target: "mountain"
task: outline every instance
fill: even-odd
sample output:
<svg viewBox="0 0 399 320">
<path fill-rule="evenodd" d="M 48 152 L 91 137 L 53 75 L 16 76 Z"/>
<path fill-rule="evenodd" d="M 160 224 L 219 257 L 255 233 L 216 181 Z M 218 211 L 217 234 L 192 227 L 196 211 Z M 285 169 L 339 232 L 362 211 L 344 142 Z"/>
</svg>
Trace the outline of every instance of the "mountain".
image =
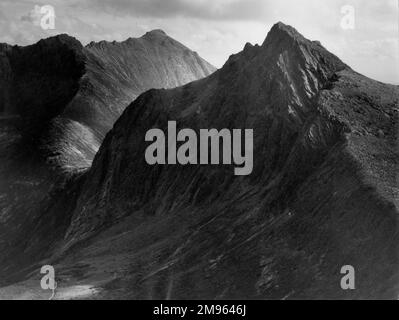
<svg viewBox="0 0 399 320">
<path fill-rule="evenodd" d="M 42 148 L 46 149 L 55 165 L 66 171 L 80 170 L 88 168 L 102 140 L 126 106 L 141 93 L 152 88 L 173 88 L 204 77 L 215 71 L 215 68 L 180 43 L 169 37 L 163 31 L 154 30 L 139 38 L 130 38 L 123 42 L 107 42 L 91 43 L 85 48 L 75 39 L 67 35 L 61 35 L 40 41 L 36 44 L 27 47 L 7 46 L 0 47 L 2 74 L 0 82 L 2 90 L 0 105 L 0 113 L 3 109 L 3 116 L 17 115 L 21 117 L 20 131 Z"/>
<path fill-rule="evenodd" d="M 25 276 L 27 280 L 2 289 L 1 294 L 17 295 L 23 289 L 33 295 L 46 295 L 34 289 L 38 280 L 37 267 L 45 263 L 55 265 L 59 281 L 57 297 L 140 299 L 297 299 L 398 298 L 398 192 L 396 180 L 397 163 L 398 86 L 381 83 L 360 75 L 323 47 L 320 42 L 307 40 L 292 27 L 279 23 L 274 25 L 261 46 L 246 44 L 243 51 L 230 57 L 222 68 L 205 78 L 174 89 L 152 89 L 142 94 L 126 108 L 104 140 L 89 171 L 71 183 L 53 205 L 42 214 L 51 217 L 68 203 L 64 211 L 63 238 L 53 243 L 47 259 L 15 276 L 16 281 Z M 149 165 L 144 156 L 147 146 L 146 133 L 156 127 L 167 133 L 168 121 L 176 121 L 178 129 L 191 128 L 197 133 L 202 129 L 253 129 L 253 172 L 246 176 L 234 176 L 234 165 Z M 356 290 L 341 290 L 341 267 L 352 265 L 356 272 Z"/>
<path fill-rule="evenodd" d="M 130 38 L 123 42 L 107 42 L 91 43 L 85 47 L 77 40 L 67 35 L 60 35 L 42 40 L 35 44 L 24 47 L 0 44 L 0 249 L 3 254 L 0 260 L 0 271 L 3 266 L 8 267 L 13 260 L 18 264 L 31 261 L 28 255 L 23 252 L 32 235 L 62 236 L 63 230 L 68 221 L 67 210 L 74 202 L 59 204 L 56 213 L 48 217 L 44 214 L 53 204 L 57 205 L 56 195 L 69 193 L 64 189 L 88 169 L 104 137 L 128 104 L 143 92 L 151 88 L 173 88 L 209 75 L 215 68 L 186 47 L 159 30 L 154 30 L 139 38 Z M 38 245 L 38 251 L 32 252 L 31 257 L 35 257 L 44 248 Z M 41 227 L 47 231 L 38 232 Z M 22 252 L 26 256 L 19 258 Z M 39 244 L 47 242 L 38 240 Z"/>
</svg>

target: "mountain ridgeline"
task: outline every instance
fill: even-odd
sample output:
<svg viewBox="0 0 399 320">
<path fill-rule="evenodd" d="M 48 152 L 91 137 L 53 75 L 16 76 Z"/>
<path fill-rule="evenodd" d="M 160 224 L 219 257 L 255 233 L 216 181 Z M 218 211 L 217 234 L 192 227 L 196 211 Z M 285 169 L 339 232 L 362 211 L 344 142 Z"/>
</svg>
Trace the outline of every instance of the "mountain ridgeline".
<svg viewBox="0 0 399 320">
<path fill-rule="evenodd" d="M 0 44 L 0 250 L 2 254 L 0 261 L 0 282 L 9 280 L 9 274 L 2 272 L 15 262 L 15 270 L 22 268 L 46 252 L 46 247 L 52 246 L 54 238 L 62 238 L 69 220 L 68 212 L 74 203 L 71 197 L 75 191 L 71 186 L 81 173 L 88 169 L 104 137 L 125 108 L 141 93 L 152 88 L 172 88 L 205 77 L 216 69 L 186 47 L 159 30 L 154 30 L 139 38 L 130 38 L 123 42 L 107 42 L 91 43 L 85 47 L 77 40 L 67 35 L 59 35 L 25 47 Z M 63 202 L 58 199 L 60 195 L 65 197 Z M 35 250 L 26 248 L 34 246 Z"/>
<path fill-rule="evenodd" d="M 398 193 L 396 175 L 398 160 L 397 140 L 398 108 L 398 87 L 378 82 L 357 73 L 317 42 L 306 39 L 293 28 L 278 22 L 271 28 L 262 46 L 247 44 L 242 52 L 231 56 L 223 67 L 205 78 L 171 89 L 152 89 L 138 96 L 125 110 L 105 138 L 90 170 L 71 183 L 57 199 L 58 205 L 46 208 L 45 215 L 50 218 L 63 207 L 64 213 L 62 236 L 51 248 L 47 262 L 54 265 L 67 285 L 90 285 L 96 288 L 96 298 L 171 299 L 342 299 L 397 298 L 399 276 L 398 243 Z M 144 158 L 146 147 L 145 134 L 152 127 L 167 131 L 168 121 L 176 121 L 178 128 L 191 128 L 197 132 L 204 128 L 252 129 L 254 134 L 253 171 L 249 176 L 234 176 L 233 165 L 149 165 Z M 352 265 L 356 272 L 356 290 L 341 290 L 341 267 Z M 27 286 L 29 282 L 22 282 L 18 286 Z"/>
<path fill-rule="evenodd" d="M 141 93 L 152 88 L 173 88 L 204 77 L 215 71 L 215 68 L 201 58 L 197 54 L 159 30 L 154 30 L 139 38 L 130 38 L 123 42 L 93 42 L 84 47 L 75 39 L 65 34 L 42 40 L 36 44 L 25 47 L 3 45 L 0 48 L 1 66 L 0 85 L 1 83 L 0 108 L 3 118 L 9 116 L 21 116 L 20 132 L 53 155 L 53 162 L 65 170 L 76 170 L 88 168 L 103 138 L 128 104 Z"/>
</svg>

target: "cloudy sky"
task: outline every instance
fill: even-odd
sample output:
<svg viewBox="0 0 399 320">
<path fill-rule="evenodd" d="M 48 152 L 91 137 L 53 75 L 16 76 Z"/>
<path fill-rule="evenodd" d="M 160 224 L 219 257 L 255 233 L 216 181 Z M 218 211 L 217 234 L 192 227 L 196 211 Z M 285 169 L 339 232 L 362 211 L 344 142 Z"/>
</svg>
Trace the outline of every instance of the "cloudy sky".
<svg viewBox="0 0 399 320">
<path fill-rule="evenodd" d="M 324 46 L 356 70 L 372 78 L 385 82 L 399 84 L 398 7 L 399 0 L 275 0 L 138 0 L 47 0 L 43 2 L 28 0 L 0 0 L 0 42 L 24 45 L 33 43 L 42 38 L 61 33 L 67 33 L 76 37 L 85 45 L 90 41 L 109 40 L 121 41 L 129 37 L 138 37 L 151 29 L 162 29 L 171 36 L 197 52 L 204 58 L 218 67 L 222 66 L 230 54 L 241 51 L 246 42 L 262 43 L 272 25 L 279 21 L 292 25 L 306 37 L 312 40 L 320 40 Z M 43 30 L 39 22 L 42 15 L 36 8 L 49 4 L 55 8 L 55 30 Z M 347 6 L 355 10 L 352 16 Z"/>
</svg>

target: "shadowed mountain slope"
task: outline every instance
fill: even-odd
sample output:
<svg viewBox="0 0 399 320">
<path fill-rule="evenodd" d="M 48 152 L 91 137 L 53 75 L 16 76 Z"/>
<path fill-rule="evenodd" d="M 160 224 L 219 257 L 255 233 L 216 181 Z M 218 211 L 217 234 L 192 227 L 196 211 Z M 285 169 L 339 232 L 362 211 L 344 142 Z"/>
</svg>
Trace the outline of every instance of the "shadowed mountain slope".
<svg viewBox="0 0 399 320">
<path fill-rule="evenodd" d="M 36 44 L 25 47 L 2 45 L 1 49 L 0 102 L 0 110 L 4 117 L 19 115 L 22 119 L 19 131 L 48 152 L 54 163 L 64 170 L 69 171 L 88 168 L 102 140 L 126 106 L 141 93 L 152 88 L 173 88 L 204 77 L 215 71 L 213 67 L 193 52 L 161 31 L 154 30 L 139 38 L 130 38 L 123 42 L 107 42 L 91 43 L 85 48 L 75 39 L 66 35 L 61 35 L 40 41 Z"/>
<path fill-rule="evenodd" d="M 241 53 L 231 56 L 223 68 L 205 79 L 171 90 L 149 90 L 128 107 L 106 138 L 82 186 L 67 234 L 67 246 L 96 232 L 96 236 L 60 265 L 67 270 L 77 261 L 88 266 L 83 273 L 93 280 L 103 279 L 107 267 L 117 273 L 113 281 L 101 286 L 104 297 L 157 298 L 396 298 L 398 288 L 398 190 L 395 176 L 398 159 L 396 144 L 398 88 L 369 79 L 355 72 L 316 42 L 307 40 L 291 27 L 279 23 L 272 28 L 262 46 L 246 45 Z M 249 177 L 234 176 L 232 166 L 210 166 L 148 165 L 145 161 L 145 133 L 152 128 L 167 130 L 167 120 L 176 120 L 179 128 L 193 128 L 198 132 L 200 128 L 247 128 L 254 130 L 254 171 Z M 344 291 L 340 289 L 341 269 L 345 265 L 354 265 L 356 272 L 356 291 Z M 121 263 L 117 266 L 112 263 L 114 257 Z M 106 232 L 98 232 L 111 226 Z"/>
<path fill-rule="evenodd" d="M 35 44 L 23 47 L 0 44 L 0 250 L 2 254 L 0 266 L 8 266 L 14 258 L 16 264 L 25 264 L 38 255 L 38 251 L 22 254 L 26 245 L 37 245 L 39 251 L 45 253 L 44 243 L 51 245 L 51 238 L 62 237 L 69 220 L 67 211 L 73 209 L 73 201 L 58 202 L 55 195 L 68 195 L 70 190 L 63 189 L 89 167 L 104 137 L 126 106 L 141 93 L 151 88 L 172 88 L 208 75 L 216 69 L 196 54 L 161 31 L 156 29 L 137 39 L 131 38 L 123 42 L 108 42 L 92 43 L 84 47 L 75 39 L 65 34 L 42 40 Z M 31 237 L 43 235 L 45 239 L 30 242 Z M 55 214 L 48 216 L 44 213 L 54 206 Z"/>
<path fill-rule="evenodd" d="M 52 257 L 43 262 L 53 264 L 58 272 L 60 298 L 71 295 L 77 287 L 88 289 L 85 297 L 104 298 L 208 299 L 249 298 L 264 299 L 333 298 L 398 298 L 398 191 L 396 178 L 397 158 L 398 87 L 371 80 L 355 72 L 317 42 L 308 41 L 292 27 L 279 23 L 272 28 L 261 46 L 247 44 L 241 53 L 231 56 L 222 69 L 205 78 L 174 89 L 150 90 L 139 96 L 123 113 L 105 139 L 89 171 L 67 189 L 70 194 L 59 197 L 59 203 L 68 203 L 68 223 L 64 225 L 65 238 L 50 250 Z M 145 160 L 145 133 L 152 128 L 166 129 L 169 120 L 177 121 L 178 128 L 207 129 L 254 129 L 254 169 L 250 176 L 235 176 L 232 165 L 148 165 Z M 3 289 L 0 293 L 18 296 L 19 290 L 33 290 L 31 295 L 41 295 L 33 288 L 37 280 L 36 269 L 32 267 L 29 280 Z M 356 290 L 342 291 L 340 270 L 343 265 L 352 265 L 356 271 Z M 50 217 L 57 211 L 57 207 L 47 209 L 45 214 Z"/>
</svg>

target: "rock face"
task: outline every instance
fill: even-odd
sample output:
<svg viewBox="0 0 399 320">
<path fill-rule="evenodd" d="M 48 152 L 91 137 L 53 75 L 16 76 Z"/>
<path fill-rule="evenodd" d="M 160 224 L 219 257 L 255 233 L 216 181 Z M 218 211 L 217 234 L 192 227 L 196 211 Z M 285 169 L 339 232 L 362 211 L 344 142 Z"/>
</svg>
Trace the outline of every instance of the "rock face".
<svg viewBox="0 0 399 320">
<path fill-rule="evenodd" d="M 4 44 L 0 44 L 0 70 L 3 70 L 0 74 L 0 115 L 7 114 L 11 113 L 10 107 L 10 99 L 9 94 L 10 90 L 9 87 L 11 80 L 11 72 L 10 63 L 7 54 L 11 49 L 11 46 Z"/>
<path fill-rule="evenodd" d="M 91 43 L 85 48 L 75 39 L 65 34 L 43 40 L 34 45 L 23 47 L 3 45 L 0 49 L 1 77 L 0 111 L 4 116 L 15 115 L 21 116 L 22 122 L 19 128 L 23 135 L 44 147 L 52 158 L 52 162 L 63 170 L 70 171 L 88 168 L 102 140 L 126 106 L 141 93 L 152 88 L 173 88 L 204 77 L 215 71 L 213 67 L 193 52 L 161 31 L 154 30 L 137 39 L 130 38 L 123 42 L 107 42 Z"/>
<path fill-rule="evenodd" d="M 98 298 L 216 299 L 239 298 L 273 299 L 324 298 L 398 298 L 398 190 L 395 177 L 398 161 L 397 141 L 398 87 L 377 82 L 358 74 L 325 49 L 320 43 L 307 40 L 291 27 L 278 23 L 271 30 L 261 46 L 246 45 L 241 53 L 231 56 L 222 69 L 205 78 L 174 89 L 150 90 L 139 96 L 123 113 L 105 139 L 89 171 L 70 183 L 42 215 L 51 222 L 61 209 L 65 214 L 59 230 L 65 238 L 49 247 L 49 262 L 54 265 L 65 290 L 77 284 L 94 287 Z M 207 129 L 254 129 L 254 169 L 250 176 L 234 176 L 233 165 L 147 165 L 144 156 L 146 147 L 145 134 L 151 128 L 166 129 L 169 120 L 177 121 L 178 128 Z M 341 266 L 352 265 L 356 272 L 356 290 L 341 290 Z M 25 251 L 30 253 L 34 246 L 30 244 Z M 37 242 L 51 240 L 32 237 Z M 22 270 L 14 279 L 21 279 Z"/>
<path fill-rule="evenodd" d="M 51 245 L 51 238 L 62 237 L 69 220 L 68 211 L 73 209 L 73 201 L 66 196 L 71 191 L 64 189 L 89 167 L 104 137 L 126 106 L 141 93 L 151 88 L 173 88 L 208 75 L 216 69 L 196 54 L 161 31 L 155 30 L 139 38 L 119 43 L 99 42 L 83 47 L 77 40 L 67 35 L 61 35 L 46 39 L 27 47 L 0 45 L 0 249 L 2 253 L 0 268 L 9 266 L 11 260 L 23 265 L 45 249 L 42 244 Z M 31 250 L 19 259 L 15 258 L 31 245 L 36 246 L 37 250 Z M 65 194 L 65 203 L 56 201 L 58 194 Z M 45 214 L 54 208 L 55 214 Z"/>
<path fill-rule="evenodd" d="M 247 45 L 241 53 L 231 56 L 222 69 L 202 80 L 171 90 L 151 90 L 138 97 L 126 110 L 106 138 L 82 186 L 66 237 L 70 244 L 98 232 L 86 247 L 78 252 L 73 261 L 67 258 L 63 268 L 72 268 L 72 261 L 89 265 L 85 271 L 93 277 L 106 273 L 99 265 L 99 261 L 119 275 L 103 287 L 103 297 L 119 296 L 134 298 L 390 298 L 397 297 L 398 283 L 398 191 L 395 179 L 398 157 L 396 146 L 398 88 L 371 80 L 355 72 L 316 42 L 305 39 L 294 29 L 279 22 L 272 28 L 262 46 Z M 249 128 L 254 130 L 254 172 L 248 177 L 235 177 L 230 166 L 208 166 L 148 165 L 144 159 L 146 131 L 152 128 L 166 129 L 168 120 L 176 120 L 179 128 L 230 128 Z M 345 291 L 340 288 L 341 268 L 345 265 L 353 265 L 356 271 L 356 291 Z M 111 263 L 114 256 L 120 258 L 118 268 Z"/>
</svg>

